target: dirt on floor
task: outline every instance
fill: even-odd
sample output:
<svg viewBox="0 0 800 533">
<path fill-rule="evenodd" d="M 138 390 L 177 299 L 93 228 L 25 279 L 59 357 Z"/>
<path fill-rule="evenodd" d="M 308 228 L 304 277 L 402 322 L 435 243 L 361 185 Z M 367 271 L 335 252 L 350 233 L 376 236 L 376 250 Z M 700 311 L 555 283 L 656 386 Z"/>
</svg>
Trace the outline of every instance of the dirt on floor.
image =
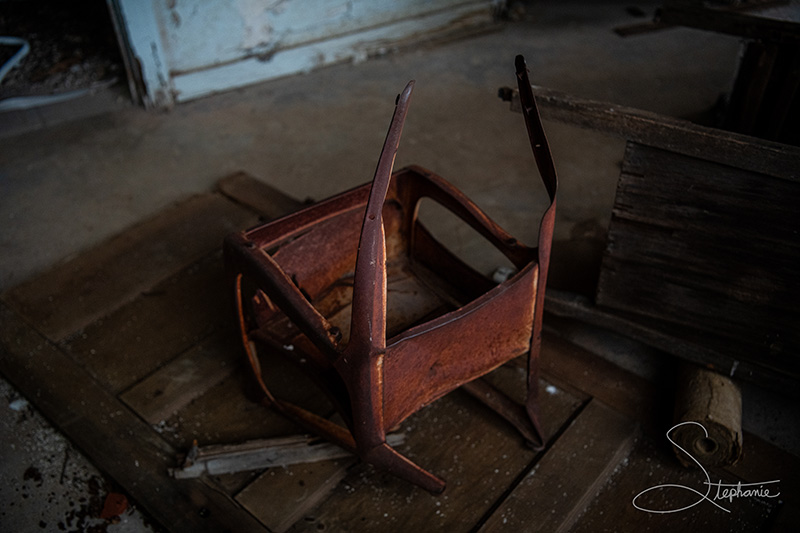
<svg viewBox="0 0 800 533">
<path fill-rule="evenodd" d="M 87 0 L 76 2 L 66 2 L 35 0 L 7 0 L 2 2 L 0 13 L 0 36 L 24 39 L 30 46 L 28 53 L 11 69 L 0 83 L 0 100 L 12 97 L 49 95 L 97 87 L 124 77 L 124 71 L 115 34 L 106 3 L 102 0 Z M 21 44 L 0 44 L 0 65 L 5 64 L 20 50 Z"/>
<path fill-rule="evenodd" d="M 4 380 L 0 379 L 0 442 L 5 443 L 3 465 L 0 469 L 0 522 L 10 531 L 27 532 L 36 531 L 113 532 L 120 533 L 135 532 L 148 533 L 156 531 L 107 477 L 102 474 L 63 436 L 54 430 L 35 408 Z"/>
</svg>

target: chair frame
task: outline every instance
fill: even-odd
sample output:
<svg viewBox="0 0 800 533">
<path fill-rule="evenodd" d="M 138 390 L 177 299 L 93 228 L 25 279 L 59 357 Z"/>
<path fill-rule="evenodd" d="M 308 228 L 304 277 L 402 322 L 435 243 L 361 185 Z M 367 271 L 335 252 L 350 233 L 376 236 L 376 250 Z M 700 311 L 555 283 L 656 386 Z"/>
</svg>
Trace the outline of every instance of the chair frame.
<svg viewBox="0 0 800 533">
<path fill-rule="evenodd" d="M 540 350 L 544 296 L 555 217 L 557 178 L 522 56 L 515 61 L 524 118 L 533 153 L 550 200 L 540 224 L 538 247 L 526 247 L 498 226 L 459 190 L 440 177 L 416 165 L 393 173 L 392 169 L 414 84 L 410 81 L 398 99 L 373 181 L 251 230 L 230 235 L 225 242 L 225 257 L 235 294 L 236 312 L 243 344 L 266 403 L 309 430 L 357 454 L 362 459 L 436 494 L 444 489 L 446 482 L 406 458 L 386 442 L 386 432 L 426 405 L 461 386 L 512 423 L 535 449 L 545 444 L 538 420 L 538 355 Z M 462 289 L 470 300 L 453 310 L 387 338 L 387 258 L 403 257 L 411 264 L 433 272 L 446 273 L 448 282 Z M 508 279 L 496 285 L 453 256 L 417 219 L 420 199 L 431 198 L 471 226 L 509 259 L 518 271 Z M 257 347 L 284 355 L 303 369 L 329 397 L 347 427 L 274 396 L 265 382 Z M 335 280 L 352 271 L 352 305 L 348 340 L 313 304 Z M 478 378 L 527 351 L 527 397 L 524 405 L 516 403 Z M 287 347 L 276 341 L 266 324 L 284 314 L 304 336 L 303 345 Z"/>
</svg>

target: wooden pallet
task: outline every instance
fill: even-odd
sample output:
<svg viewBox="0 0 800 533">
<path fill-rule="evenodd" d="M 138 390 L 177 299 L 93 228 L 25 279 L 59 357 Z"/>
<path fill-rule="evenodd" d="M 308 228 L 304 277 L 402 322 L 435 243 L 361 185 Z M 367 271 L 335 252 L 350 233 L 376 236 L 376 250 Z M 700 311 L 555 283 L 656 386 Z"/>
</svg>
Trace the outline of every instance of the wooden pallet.
<svg viewBox="0 0 800 533">
<path fill-rule="evenodd" d="M 655 515 L 636 510 L 630 502 L 638 491 L 675 478 L 694 483 L 698 474 L 680 469 L 664 446 L 663 427 L 654 417 L 661 403 L 653 386 L 549 334 L 543 347 L 542 418 L 548 442 L 542 453 L 528 450 L 513 429 L 471 397 L 457 390 L 403 422 L 405 441 L 400 450 L 449 481 L 444 495 L 434 496 L 349 458 L 228 475 L 176 480 L 167 473 L 195 439 L 203 446 L 298 434 L 297 427 L 261 405 L 251 385 L 234 328 L 220 250 L 223 235 L 297 208 L 299 203 L 241 173 L 220 182 L 218 190 L 189 199 L 114 238 L 1 295 L 0 371 L 98 466 L 125 489 L 131 498 L 167 530 L 198 531 L 547 531 L 618 530 L 623 523 L 670 529 L 699 516 L 713 529 L 750 530 L 792 519 L 776 500 L 751 500 L 735 507 L 730 516 L 705 504 L 684 515 Z M 798 460 L 748 436 L 759 451 L 737 468 L 714 474 L 726 480 L 770 480 Z M 494 385 L 512 394 L 523 394 L 525 375 L 517 361 L 490 375 Z M 325 411 L 325 400 L 313 389 L 286 381 L 279 393 L 298 403 Z M 796 489 L 782 481 L 784 494 Z"/>
</svg>

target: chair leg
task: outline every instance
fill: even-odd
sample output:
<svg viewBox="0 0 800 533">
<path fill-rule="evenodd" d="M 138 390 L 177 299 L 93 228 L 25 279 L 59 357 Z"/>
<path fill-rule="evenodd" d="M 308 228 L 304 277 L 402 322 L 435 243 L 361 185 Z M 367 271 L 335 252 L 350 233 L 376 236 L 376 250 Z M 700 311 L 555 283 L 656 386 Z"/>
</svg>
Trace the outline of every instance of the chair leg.
<svg viewBox="0 0 800 533">
<path fill-rule="evenodd" d="M 544 446 L 544 438 L 538 422 L 538 415 L 531 416 L 530 410 L 521 404 L 513 400 L 503 393 L 495 388 L 482 377 L 471 382 L 466 383 L 460 388 L 490 408 L 515 427 L 533 450 L 541 450 Z"/>
<path fill-rule="evenodd" d="M 274 403 L 264 402 L 269 406 L 276 409 L 289 419 L 294 421 L 313 433 L 317 434 L 357 455 L 364 461 L 435 494 L 441 493 L 445 487 L 445 481 L 419 466 L 401 454 L 384 441 L 368 450 L 359 450 L 350 432 L 346 429 L 290 403 L 278 400 Z"/>
<path fill-rule="evenodd" d="M 441 493 L 445 487 L 445 481 L 417 465 L 384 442 L 361 455 L 362 459 L 398 477 L 414 484 L 432 493 L 437 494 Z"/>
</svg>

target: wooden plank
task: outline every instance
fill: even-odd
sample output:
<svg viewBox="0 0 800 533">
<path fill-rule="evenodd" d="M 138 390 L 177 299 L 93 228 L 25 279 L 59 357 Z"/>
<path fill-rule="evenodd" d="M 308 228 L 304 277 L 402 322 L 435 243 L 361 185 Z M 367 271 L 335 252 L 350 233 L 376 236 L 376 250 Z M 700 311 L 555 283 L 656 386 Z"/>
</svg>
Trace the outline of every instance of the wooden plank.
<svg viewBox="0 0 800 533">
<path fill-rule="evenodd" d="M 796 182 L 800 180 L 800 148 L 717 129 L 700 126 L 687 121 L 623 106 L 571 96 L 561 92 L 534 86 L 534 94 L 543 118 L 574 125 L 650 146 L 667 149 L 674 152 L 768 175 Z M 502 89 L 501 94 L 504 99 L 511 101 L 511 110 L 520 112 L 519 97 L 516 89 Z"/>
<path fill-rule="evenodd" d="M 672 405 L 662 400 L 672 395 L 673 374 L 661 376 L 657 382 L 652 382 L 633 374 L 546 331 L 544 337 L 541 361 L 543 377 L 556 383 L 563 384 L 568 390 L 577 389 L 573 394 L 588 394 L 608 405 L 612 406 L 614 410 L 638 421 L 647 436 L 662 441 L 665 429 L 663 421 L 672 419 Z M 800 472 L 800 458 L 780 449 L 746 430 L 743 437 L 744 457 L 736 465 L 712 471 L 716 479 L 724 477 L 753 482 L 764 480 L 781 479 L 782 504 L 773 524 L 774 531 L 784 531 L 788 525 L 798 523 L 800 507 L 784 504 L 800 497 L 800 479 L 795 476 L 787 476 L 786 472 Z M 677 464 L 673 456 L 668 454 L 665 459 Z M 550 320 L 545 323 L 552 325 L 557 322 Z M 616 526 L 605 530 L 616 530 Z"/>
<path fill-rule="evenodd" d="M 210 475 L 206 477 L 207 482 L 214 486 L 219 488 L 222 492 L 231 497 L 235 495 L 245 488 L 261 475 L 262 471 L 257 470 L 255 471 L 246 471 L 232 474 L 216 475 Z"/>
<path fill-rule="evenodd" d="M 774 480 L 780 480 L 779 487 L 781 495 L 777 514 L 771 524 L 770 531 L 790 531 L 800 523 L 800 507 L 792 502 L 800 501 L 800 457 L 779 448 L 745 431 L 743 437 L 744 453 L 743 459 L 736 464 L 723 469 L 735 478 L 754 482 Z"/>
<path fill-rule="evenodd" d="M 284 533 L 297 521 L 324 501 L 346 475 L 349 468 L 356 462 L 355 458 L 317 462 L 313 464 L 296 465 L 285 468 L 273 468 L 264 473 L 236 496 L 236 500 L 248 510 L 274 533 Z"/>
<path fill-rule="evenodd" d="M 653 20 L 641 23 L 628 25 L 615 28 L 614 32 L 622 37 L 626 37 L 659 30 L 672 28 L 682 25 L 693 27 L 693 23 L 685 24 L 676 20 L 671 20 L 667 22 L 662 19 L 662 15 L 664 11 L 664 7 L 660 7 L 657 11 Z M 732 1 L 713 6 L 712 17 L 720 13 L 735 13 L 739 12 L 746 13 L 751 10 L 758 17 L 758 11 L 776 6 L 781 6 L 787 4 L 788 0 L 750 0 L 745 2 Z M 674 10 L 666 17 L 669 19 L 679 14 Z M 668 7 L 666 11 L 672 11 Z M 703 29 L 712 29 L 710 28 L 700 28 Z M 668 5 L 671 7 L 674 3 Z M 708 8 L 705 5 L 703 9 Z"/>
<path fill-rule="evenodd" d="M 21 392 L 98 467 L 119 483 L 148 514 L 163 526 L 187 528 L 193 531 L 264 531 L 263 527 L 247 512 L 206 481 L 196 480 L 178 483 L 167 476 L 167 469 L 173 463 L 174 449 L 141 419 L 94 380 L 67 355 L 30 328 L 17 314 L 4 304 L 0 303 L 0 371 Z"/>
<path fill-rule="evenodd" d="M 132 302 L 84 328 L 80 334 L 68 338 L 62 344 L 63 348 L 85 366 L 89 372 L 112 391 L 118 393 L 127 389 L 181 353 L 212 335 L 233 331 L 234 324 L 231 288 L 226 284 L 221 250 L 217 251 L 144 292 Z M 238 350 L 232 342 L 231 351 Z"/>
<path fill-rule="evenodd" d="M 637 433 L 635 423 L 596 401 L 591 401 L 552 446 L 534 468 L 503 502 L 479 531 L 522 531 L 535 525 L 536 530 L 558 532 L 568 530 L 592 498 L 605 483 L 609 474 L 628 454 Z"/>
<path fill-rule="evenodd" d="M 800 215 L 796 208 L 800 200 L 800 184 L 632 143 L 628 143 L 602 266 L 596 299 L 597 305 L 646 316 L 725 338 L 737 348 L 731 355 L 738 359 L 765 361 L 774 368 L 796 375 L 800 372 L 800 363 L 795 356 L 800 346 L 800 333 L 795 326 L 800 320 L 800 278 L 796 266 L 800 261 Z"/>
<path fill-rule="evenodd" d="M 771 42 L 793 44 L 800 42 L 800 23 L 790 18 L 785 19 L 769 16 L 762 16 L 758 13 L 750 13 L 738 12 L 728 9 L 713 9 L 702 6 L 692 5 L 688 2 L 667 2 L 660 11 L 659 21 L 668 24 L 683 26 L 726 34 L 749 39 L 763 40 Z"/>
<path fill-rule="evenodd" d="M 183 451 L 187 451 L 196 439 L 201 446 L 213 444 L 227 444 L 252 440 L 293 435 L 304 431 L 301 427 L 266 406 L 262 402 L 263 394 L 257 386 L 249 368 L 242 364 L 229 376 L 212 387 L 203 395 L 193 400 L 161 424 L 161 431 L 170 442 Z M 268 365 L 264 361 L 265 379 L 274 394 L 278 397 L 302 406 L 322 416 L 329 416 L 333 411 L 329 401 L 312 382 L 303 376 L 290 362 L 280 359 Z M 237 348 L 237 344 L 232 342 L 232 348 Z"/>
<path fill-rule="evenodd" d="M 661 420 L 672 418 L 672 407 L 662 400 L 670 392 L 673 380 L 671 375 L 663 376 L 659 383 L 652 383 L 623 369 L 607 360 L 593 354 L 559 337 L 550 331 L 545 331 L 543 339 L 540 361 L 542 376 L 568 390 L 577 389 L 573 394 L 582 394 L 599 400 L 619 413 L 638 422 L 647 428 L 658 426 Z"/>
<path fill-rule="evenodd" d="M 661 484 L 673 484 L 691 488 L 705 494 L 707 489 L 705 477 L 700 469 L 684 469 L 673 456 L 663 434 L 660 439 L 642 438 L 570 531 L 576 533 L 620 530 L 621 526 L 630 531 L 672 531 L 689 529 L 693 531 L 748 532 L 766 530 L 779 505 L 778 499 L 737 498 L 732 502 L 716 501 L 731 512 L 725 512 L 707 501 L 701 501 L 698 505 L 676 513 L 659 514 L 642 511 L 633 506 L 633 498 L 643 491 Z M 686 489 L 672 488 L 652 491 L 637 499 L 637 504 L 648 509 L 661 510 L 679 509 L 698 501 L 699 496 Z M 740 480 L 729 474 L 714 472 L 711 476 L 711 482 L 736 483 Z M 769 477 L 759 477 L 756 481 L 771 481 Z M 708 497 L 713 498 L 716 493 L 715 489 Z"/>
<path fill-rule="evenodd" d="M 765 365 L 752 362 L 745 359 L 735 360 L 730 359 L 730 348 L 726 351 L 720 351 L 707 345 L 711 335 L 704 335 L 705 344 L 701 344 L 683 332 L 677 335 L 671 332 L 678 327 L 665 328 L 663 322 L 659 322 L 639 316 L 598 308 L 588 298 L 572 294 L 549 290 L 546 296 L 546 311 L 556 316 L 580 320 L 593 325 L 614 331 L 687 360 L 710 368 L 729 376 L 758 383 L 767 388 L 776 390 L 795 398 L 800 392 L 796 387 L 796 376 L 787 376 L 785 370 L 780 372 Z"/>
<path fill-rule="evenodd" d="M 525 447 L 521 438 L 512 427 L 487 408 L 461 391 L 455 391 L 411 416 L 400 426 L 407 440 L 399 450 L 423 466 L 447 480 L 447 487 L 442 495 L 436 496 L 370 467 L 356 469 L 344 479 L 326 502 L 294 524 L 291 531 L 442 531 L 466 531 L 476 526 L 521 474 L 527 471 L 538 454 Z M 549 383 L 541 382 L 541 390 L 545 391 L 541 401 L 543 429 L 546 435 L 552 435 L 561 428 L 581 404 L 580 400 L 562 390 L 548 387 Z M 514 369 L 506 369 L 508 378 L 524 383 L 525 373 Z"/>
<path fill-rule="evenodd" d="M 217 194 L 206 194 L 191 198 L 116 236 L 99 246 L 61 264 L 5 293 L 2 298 L 50 339 L 59 340 L 113 311 L 152 287 L 157 283 L 221 246 L 224 235 L 253 224 L 257 221 L 252 213 Z"/>
<path fill-rule="evenodd" d="M 244 172 L 238 172 L 219 181 L 216 185 L 222 194 L 258 213 L 265 219 L 274 219 L 293 212 L 301 208 L 305 203 L 299 201 L 264 182 Z M 308 199 L 305 204 L 309 203 Z"/>
<path fill-rule="evenodd" d="M 800 185 L 796 182 L 775 179 L 769 175 L 695 157 L 689 157 L 670 151 L 629 142 L 627 144 L 613 212 L 616 216 L 642 223 L 657 225 L 666 230 L 681 230 L 701 232 L 715 232 L 725 239 L 724 226 L 732 227 L 741 239 L 762 239 L 773 245 L 800 247 L 793 238 L 799 221 L 793 202 L 800 198 Z M 739 242 L 746 246 L 750 242 Z"/>
<path fill-rule="evenodd" d="M 230 375 L 243 361 L 243 351 L 236 343 L 236 339 L 227 335 L 201 344 L 175 359 L 123 393 L 119 398 L 150 424 L 158 424 L 183 408 L 196 398 L 200 397 L 209 389 Z"/>
<path fill-rule="evenodd" d="M 800 361 L 797 356 L 800 345 L 800 331 L 796 327 L 800 320 L 800 312 L 786 308 L 797 291 L 793 287 L 784 291 L 778 290 L 778 285 L 787 286 L 791 281 L 778 280 L 773 276 L 756 279 L 750 288 L 741 288 L 732 283 L 726 285 L 721 277 L 707 283 L 702 275 L 673 270 L 662 275 L 656 261 L 644 264 L 619 257 L 610 257 L 605 261 L 597 304 L 610 312 L 618 311 L 630 316 L 638 315 L 649 319 L 648 323 L 662 323 L 661 329 L 672 334 L 726 355 L 727 365 L 713 360 L 700 362 L 716 364 L 721 368 L 731 367 L 737 360 L 763 365 L 792 377 L 800 376 Z M 627 232 L 619 225 L 613 239 L 621 250 L 628 249 L 644 235 L 640 232 Z M 762 267 L 753 267 L 749 272 L 756 273 Z M 729 263 L 732 275 L 737 265 Z M 657 346 L 671 352 L 669 345 Z M 757 290 L 757 283 L 763 283 L 761 292 Z M 739 278 L 746 283 L 749 279 Z"/>
<path fill-rule="evenodd" d="M 239 444 L 212 445 L 203 447 L 193 446 L 187 454 L 181 458 L 181 467 L 170 470 L 171 475 L 177 479 L 187 479 L 208 475 L 217 476 L 255 470 L 263 470 L 267 468 L 324 461 L 345 458 L 353 458 L 353 453 L 334 444 L 324 441 L 317 437 L 305 435 L 292 436 L 250 441 Z M 402 443 L 405 437 L 401 434 L 387 434 L 387 443 L 393 447 Z"/>
</svg>

